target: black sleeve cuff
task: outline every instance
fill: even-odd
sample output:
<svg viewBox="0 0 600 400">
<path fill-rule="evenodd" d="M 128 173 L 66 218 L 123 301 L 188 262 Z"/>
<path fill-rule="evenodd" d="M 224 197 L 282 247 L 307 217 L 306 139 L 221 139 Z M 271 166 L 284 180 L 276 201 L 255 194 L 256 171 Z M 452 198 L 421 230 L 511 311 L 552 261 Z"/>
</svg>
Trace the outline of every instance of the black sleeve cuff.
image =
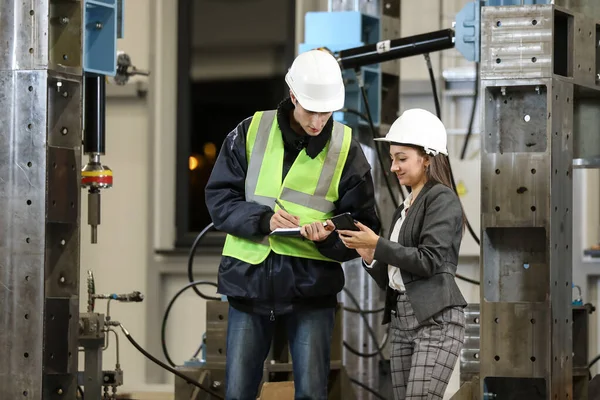
<svg viewBox="0 0 600 400">
<path fill-rule="evenodd" d="M 320 249 L 325 249 L 334 247 L 337 243 L 338 241 L 338 237 L 336 232 L 332 232 L 327 238 L 319 242 L 314 242 L 317 248 Z"/>
<path fill-rule="evenodd" d="M 259 224 L 259 228 L 262 234 L 267 235 L 271 233 L 270 224 L 270 220 L 274 213 L 273 211 L 266 211 L 260 218 Z"/>
</svg>

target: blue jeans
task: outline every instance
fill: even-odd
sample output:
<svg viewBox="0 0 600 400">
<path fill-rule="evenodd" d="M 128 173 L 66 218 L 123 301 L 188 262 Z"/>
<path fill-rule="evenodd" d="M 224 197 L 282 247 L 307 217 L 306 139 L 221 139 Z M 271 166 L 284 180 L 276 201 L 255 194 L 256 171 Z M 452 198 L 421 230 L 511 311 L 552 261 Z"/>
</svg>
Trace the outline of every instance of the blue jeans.
<svg viewBox="0 0 600 400">
<path fill-rule="evenodd" d="M 330 360 L 331 339 L 335 320 L 335 308 L 327 308 L 302 311 L 276 317 L 283 320 L 288 334 L 290 353 L 292 357 L 295 392 L 295 399 L 326 400 Z M 242 312 L 229 306 L 226 357 L 226 400 L 235 400 L 256 399 L 260 383 L 262 379 L 264 362 L 270 349 L 275 323 L 270 321 L 268 316 L 253 314 Z"/>
</svg>

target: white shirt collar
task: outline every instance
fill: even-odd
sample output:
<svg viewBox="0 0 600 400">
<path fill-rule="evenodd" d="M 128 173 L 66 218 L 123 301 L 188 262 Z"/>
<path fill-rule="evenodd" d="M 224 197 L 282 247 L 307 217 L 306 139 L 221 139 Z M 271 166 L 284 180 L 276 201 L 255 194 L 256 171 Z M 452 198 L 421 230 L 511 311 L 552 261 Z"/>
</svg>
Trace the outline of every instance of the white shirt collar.
<svg viewBox="0 0 600 400">
<path fill-rule="evenodd" d="M 405 209 L 409 208 L 411 204 L 412 194 L 413 193 L 409 193 L 405 200 L 404 200 L 403 204 Z"/>
</svg>

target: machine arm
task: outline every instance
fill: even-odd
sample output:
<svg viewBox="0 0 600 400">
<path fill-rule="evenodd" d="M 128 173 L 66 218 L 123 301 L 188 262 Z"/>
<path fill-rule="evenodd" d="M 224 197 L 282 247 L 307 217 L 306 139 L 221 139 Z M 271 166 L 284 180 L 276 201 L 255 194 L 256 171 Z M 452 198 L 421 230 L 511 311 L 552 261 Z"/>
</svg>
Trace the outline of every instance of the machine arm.
<svg viewBox="0 0 600 400">
<path fill-rule="evenodd" d="M 433 52 L 453 48 L 455 45 L 455 33 L 453 29 L 446 29 L 407 37 L 383 41 L 373 44 L 342 50 L 334 54 L 342 69 L 356 69 L 364 66 Z"/>
</svg>

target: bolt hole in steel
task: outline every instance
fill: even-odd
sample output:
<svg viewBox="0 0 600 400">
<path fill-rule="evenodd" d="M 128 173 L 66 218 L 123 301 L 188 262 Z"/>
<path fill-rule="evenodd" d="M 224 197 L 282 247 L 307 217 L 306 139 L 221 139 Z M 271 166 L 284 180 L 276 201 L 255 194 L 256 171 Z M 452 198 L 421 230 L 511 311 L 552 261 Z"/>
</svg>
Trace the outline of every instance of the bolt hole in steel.
<svg viewBox="0 0 600 400">
<path fill-rule="evenodd" d="M 34 50 L 33 48 L 29 48 L 29 53 L 32 54 L 33 54 Z"/>
<path fill-rule="evenodd" d="M 27 129 L 31 130 L 32 128 L 32 124 L 31 123 L 27 125 Z"/>
<path fill-rule="evenodd" d="M 495 323 L 499 323 L 499 318 L 496 318 L 494 319 Z"/>
<path fill-rule="evenodd" d="M 28 358 L 29 357 L 29 353 L 25 352 L 24 355 L 25 358 Z"/>
<path fill-rule="evenodd" d="M 535 206 L 531 206 L 531 211 L 534 212 L 536 211 L 536 207 Z"/>
<path fill-rule="evenodd" d="M 500 211 L 500 207 L 498 206 L 496 206 L 495 209 L 498 213 Z"/>
<path fill-rule="evenodd" d="M 531 59 L 534 64 L 537 60 L 537 58 L 536 57 L 532 57 L 532 59 Z"/>
<path fill-rule="evenodd" d="M 501 63 L 501 59 L 499 58 L 497 58 L 496 61 L 497 64 L 500 64 Z"/>
<path fill-rule="evenodd" d="M 524 263 L 526 264 L 523 264 L 524 269 L 528 269 L 530 268 L 530 264 L 528 263 Z"/>
<path fill-rule="evenodd" d="M 31 86 L 28 87 L 29 92 L 32 92 L 33 91 L 33 87 Z"/>
<path fill-rule="evenodd" d="M 532 22 L 532 25 L 535 25 L 533 26 L 537 25 L 537 20 L 534 19 Z"/>
<path fill-rule="evenodd" d="M 27 397 L 28 395 L 28 391 L 23 391 L 23 396 Z"/>
<path fill-rule="evenodd" d="M 60 243 L 62 247 L 63 246 L 67 243 L 66 242 L 63 238 Z"/>
<path fill-rule="evenodd" d="M 29 314 L 25 314 L 24 317 L 25 319 L 29 319 Z"/>
<path fill-rule="evenodd" d="M 65 283 L 66 280 L 64 276 L 61 276 L 59 279 L 60 283 Z"/>
<path fill-rule="evenodd" d="M 531 173 L 534 174 L 537 172 L 536 169 L 531 169 Z"/>
<path fill-rule="evenodd" d="M 30 10 L 29 12 L 30 16 L 33 16 L 35 14 L 34 10 Z"/>
<path fill-rule="evenodd" d="M 30 239 L 28 236 L 26 239 L 26 243 L 30 243 Z"/>
<path fill-rule="evenodd" d="M 29 276 L 25 276 L 25 280 L 28 281 L 29 281 L 30 277 Z"/>
<path fill-rule="evenodd" d="M 497 175 L 500 174 L 500 170 L 498 169 L 496 169 L 495 172 Z"/>
<path fill-rule="evenodd" d="M 525 122 L 529 122 L 531 118 L 530 115 L 525 115 L 523 118 L 523 119 Z"/>
<path fill-rule="evenodd" d="M 534 356 L 530 357 L 530 360 L 533 362 L 537 361 L 536 360 L 536 358 L 537 357 Z"/>
<path fill-rule="evenodd" d="M 32 203 L 32 201 L 31 200 L 27 200 L 27 205 L 31 205 Z"/>
<path fill-rule="evenodd" d="M 497 361 L 501 360 L 499 359 L 501 358 L 497 355 L 493 358 Z"/>
<path fill-rule="evenodd" d="M 530 320 L 531 324 L 535 324 L 535 319 L 531 318 L 533 319 Z"/>
<path fill-rule="evenodd" d="M 496 26 L 499 27 L 501 26 L 501 21 L 497 21 Z"/>
<path fill-rule="evenodd" d="M 479 324 L 480 321 L 478 317 L 476 317 L 475 319 L 474 317 L 474 322 L 475 324 Z"/>
<path fill-rule="evenodd" d="M 479 359 L 479 353 L 474 353 L 473 357 L 476 359 Z"/>
<path fill-rule="evenodd" d="M 29 168 L 32 167 L 33 163 L 32 165 L 32 162 L 28 162 L 27 165 Z"/>
</svg>

